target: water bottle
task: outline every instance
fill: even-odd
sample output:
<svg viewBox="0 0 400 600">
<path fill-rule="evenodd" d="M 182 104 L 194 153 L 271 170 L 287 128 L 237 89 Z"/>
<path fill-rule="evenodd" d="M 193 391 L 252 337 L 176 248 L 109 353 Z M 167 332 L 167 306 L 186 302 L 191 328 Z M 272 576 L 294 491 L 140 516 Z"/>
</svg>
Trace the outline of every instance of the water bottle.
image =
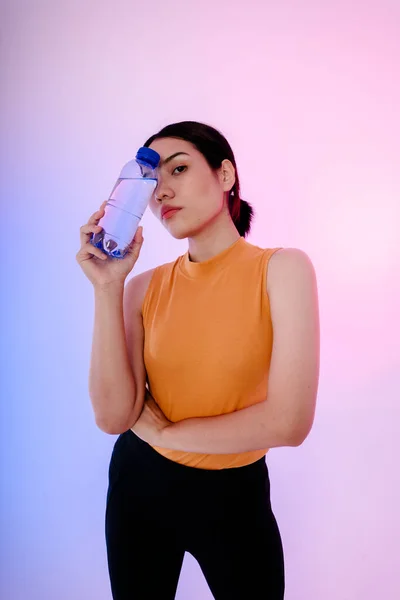
<svg viewBox="0 0 400 600">
<path fill-rule="evenodd" d="M 152 149 L 145 147 L 140 147 L 135 158 L 124 165 L 105 207 L 105 213 L 98 223 L 103 229 L 100 233 L 92 234 L 90 242 L 109 256 L 116 258 L 123 258 L 134 237 L 140 221 L 148 205 L 150 199 L 157 185 L 157 169 L 160 159 L 160 155 Z"/>
</svg>

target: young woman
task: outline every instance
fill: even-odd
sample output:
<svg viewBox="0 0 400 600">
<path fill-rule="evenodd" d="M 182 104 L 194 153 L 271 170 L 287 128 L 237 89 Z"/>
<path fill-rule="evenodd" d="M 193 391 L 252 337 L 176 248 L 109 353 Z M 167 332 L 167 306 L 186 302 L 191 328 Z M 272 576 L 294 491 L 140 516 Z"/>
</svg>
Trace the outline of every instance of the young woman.
<svg viewBox="0 0 400 600">
<path fill-rule="evenodd" d="M 252 206 L 240 198 L 240 186 L 234 155 L 226 139 L 215 128 L 195 122 L 181 122 L 165 127 L 145 143 L 161 155 L 158 184 L 150 203 L 150 210 L 175 239 L 188 238 L 188 250 L 182 257 L 125 280 L 138 258 L 143 241 L 142 228 L 138 229 L 128 255 L 122 260 L 108 258 L 88 242 L 92 233 L 98 232 L 105 202 L 81 229 L 81 247 L 76 258 L 95 290 L 95 314 L 89 388 L 97 425 L 107 433 L 118 434 L 110 462 L 106 515 L 106 539 L 113 600 L 173 600 L 186 550 L 197 559 L 215 600 L 281 600 L 284 596 L 284 559 L 280 533 L 271 507 L 269 477 L 265 457 L 269 448 L 300 445 L 310 432 L 314 416 L 319 374 L 319 321 L 316 277 L 312 264 L 305 252 L 292 248 L 261 248 L 246 242 L 253 214 Z"/>
</svg>

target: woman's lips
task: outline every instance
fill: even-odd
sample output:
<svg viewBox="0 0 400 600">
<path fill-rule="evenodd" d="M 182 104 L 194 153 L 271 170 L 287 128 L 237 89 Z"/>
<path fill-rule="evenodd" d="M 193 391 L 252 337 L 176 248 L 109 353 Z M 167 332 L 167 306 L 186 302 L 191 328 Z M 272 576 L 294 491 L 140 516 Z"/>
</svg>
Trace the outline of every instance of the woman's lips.
<svg viewBox="0 0 400 600">
<path fill-rule="evenodd" d="M 163 219 L 167 219 L 172 217 L 174 214 L 180 210 L 182 209 L 180 208 L 176 209 L 172 209 L 167 211 L 162 217 Z"/>
</svg>

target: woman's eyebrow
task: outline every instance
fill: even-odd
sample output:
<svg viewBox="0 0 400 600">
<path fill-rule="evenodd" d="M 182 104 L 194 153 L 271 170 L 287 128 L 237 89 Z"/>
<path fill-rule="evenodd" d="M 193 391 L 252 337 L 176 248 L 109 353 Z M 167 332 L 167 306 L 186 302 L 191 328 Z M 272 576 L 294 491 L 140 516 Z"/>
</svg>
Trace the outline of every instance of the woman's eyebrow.
<svg viewBox="0 0 400 600">
<path fill-rule="evenodd" d="M 170 156 L 163 161 L 160 162 L 159 167 L 161 167 L 169 162 L 174 158 L 179 155 L 184 154 L 188 156 L 190 156 L 188 153 L 184 152 L 178 152 Z"/>
</svg>

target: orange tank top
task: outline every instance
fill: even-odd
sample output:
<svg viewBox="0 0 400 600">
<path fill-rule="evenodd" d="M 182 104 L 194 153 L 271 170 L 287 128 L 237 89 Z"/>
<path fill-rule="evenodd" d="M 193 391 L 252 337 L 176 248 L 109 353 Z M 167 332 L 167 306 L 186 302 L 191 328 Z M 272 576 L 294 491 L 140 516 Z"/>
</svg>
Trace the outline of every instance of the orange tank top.
<svg viewBox="0 0 400 600">
<path fill-rule="evenodd" d="M 226 414 L 266 400 L 269 368 L 272 348 L 272 327 L 266 281 L 268 260 L 277 249 L 263 249 L 249 243 L 241 236 L 235 243 L 211 259 L 197 263 L 190 261 L 188 251 L 173 262 L 156 267 L 144 298 L 142 309 L 144 332 L 144 359 L 150 392 L 168 419 L 173 422 L 194 417 L 204 417 Z M 254 462 L 266 454 L 269 448 L 233 454 L 207 454 L 178 451 L 154 446 L 155 450 L 170 460 L 193 467 L 211 470 L 238 467 Z"/>
</svg>

